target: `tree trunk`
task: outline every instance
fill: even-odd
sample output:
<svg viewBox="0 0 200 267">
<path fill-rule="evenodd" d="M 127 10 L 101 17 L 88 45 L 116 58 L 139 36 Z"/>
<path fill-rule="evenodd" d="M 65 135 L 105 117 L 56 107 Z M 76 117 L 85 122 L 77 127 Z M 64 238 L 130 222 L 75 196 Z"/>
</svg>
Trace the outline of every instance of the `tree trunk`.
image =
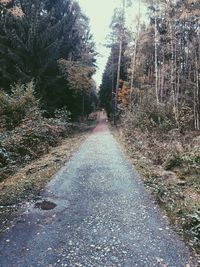
<svg viewBox="0 0 200 267">
<path fill-rule="evenodd" d="M 157 43 L 158 39 L 157 41 L 158 36 L 157 25 L 157 4 L 155 7 L 155 33 L 154 40 L 155 38 L 154 42 L 155 40 L 155 87 L 156 99 L 158 105 L 159 103 L 158 87 L 158 56 Z"/>
<path fill-rule="evenodd" d="M 119 54 L 118 58 L 117 75 L 117 80 L 116 85 L 115 98 L 114 115 L 114 123 L 116 126 L 117 122 L 118 106 L 118 92 L 119 88 L 120 74 L 121 66 L 122 50 L 122 46 L 124 33 L 125 13 L 125 1 L 127 0 L 122 0 L 123 2 L 123 8 L 122 19 L 119 31 Z"/>
</svg>

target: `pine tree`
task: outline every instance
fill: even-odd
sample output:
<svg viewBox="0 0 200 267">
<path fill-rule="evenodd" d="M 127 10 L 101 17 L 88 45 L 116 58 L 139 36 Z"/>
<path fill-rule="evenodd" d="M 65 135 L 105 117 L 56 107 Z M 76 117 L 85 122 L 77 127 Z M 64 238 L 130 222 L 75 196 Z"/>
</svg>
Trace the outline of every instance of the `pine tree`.
<svg viewBox="0 0 200 267">
<path fill-rule="evenodd" d="M 80 64 L 93 68 L 95 65 L 95 47 L 89 29 L 88 19 L 82 13 L 78 3 L 71 0 L 59 0 L 55 1 L 45 0 L 12 0 L 7 2 L 0 2 L 0 86 L 9 92 L 10 84 L 17 82 L 27 82 L 33 79 L 36 83 L 37 92 L 42 101 L 44 108 L 51 112 L 56 108 L 60 108 L 67 105 L 73 106 L 74 98 L 73 92 L 68 81 L 61 75 L 58 63 L 60 59 L 76 62 L 81 62 Z M 81 98 L 78 102 L 82 102 Z"/>
</svg>

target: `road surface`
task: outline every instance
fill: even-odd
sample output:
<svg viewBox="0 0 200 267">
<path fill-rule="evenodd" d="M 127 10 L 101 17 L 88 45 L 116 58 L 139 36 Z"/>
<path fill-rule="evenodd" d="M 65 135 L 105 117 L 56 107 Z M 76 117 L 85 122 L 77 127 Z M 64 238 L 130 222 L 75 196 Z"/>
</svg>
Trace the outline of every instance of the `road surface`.
<svg viewBox="0 0 200 267">
<path fill-rule="evenodd" d="M 13 228 L 12 228 L 0 238 L 0 267 L 51 267 L 55 266 L 80 267 L 160 267 L 182 267 L 195 266 L 190 260 L 189 250 L 171 229 L 166 220 L 145 190 L 137 174 L 125 160 L 116 141 L 109 131 L 105 121 L 106 117 L 102 116 L 100 122 L 94 131 L 67 164 L 56 175 L 41 194 L 41 199 L 37 203 L 29 204 L 23 212 Z"/>
</svg>

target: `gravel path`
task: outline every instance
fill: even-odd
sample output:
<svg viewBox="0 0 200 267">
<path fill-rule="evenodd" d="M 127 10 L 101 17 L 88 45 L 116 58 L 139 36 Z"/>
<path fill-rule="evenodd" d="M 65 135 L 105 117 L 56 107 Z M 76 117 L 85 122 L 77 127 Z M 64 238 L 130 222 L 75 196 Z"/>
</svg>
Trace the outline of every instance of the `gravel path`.
<svg viewBox="0 0 200 267">
<path fill-rule="evenodd" d="M 124 158 L 115 140 L 108 130 L 104 117 L 93 133 L 69 162 L 59 172 L 44 190 L 38 203 L 28 203 L 21 217 L 16 223 L 0 240 L 0 267 L 51 267 L 55 266 L 80 267 L 151 267 L 155 266 L 166 267 L 181 267 L 196 266 L 190 262 L 189 251 L 170 227 L 148 195 L 138 177 Z M 48 210 L 39 209 L 40 205 L 44 209 L 53 208 Z M 41 202 L 45 200 L 50 202 Z"/>
</svg>

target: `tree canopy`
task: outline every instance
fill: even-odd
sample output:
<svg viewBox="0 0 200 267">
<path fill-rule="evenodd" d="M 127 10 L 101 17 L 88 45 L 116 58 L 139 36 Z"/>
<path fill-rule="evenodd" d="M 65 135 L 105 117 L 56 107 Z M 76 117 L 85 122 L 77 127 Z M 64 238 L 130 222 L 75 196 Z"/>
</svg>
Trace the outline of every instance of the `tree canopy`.
<svg viewBox="0 0 200 267">
<path fill-rule="evenodd" d="M 60 108 L 70 102 L 78 101 L 77 96 L 84 93 L 86 99 L 91 91 L 94 90 L 94 85 L 90 86 L 92 82 L 92 75 L 95 71 L 95 45 L 90 34 L 88 18 L 82 12 L 77 2 L 70 0 L 60 0 L 54 1 L 42 0 L 33 0 L 29 1 L 25 0 L 2 0 L 0 3 L 0 87 L 9 92 L 11 84 L 19 81 L 23 83 L 34 79 L 38 95 L 41 99 L 45 109 L 51 112 L 56 108 Z M 69 68 L 73 68 L 73 75 L 78 77 L 80 84 L 78 87 L 73 78 L 69 76 Z M 65 67 L 61 67 L 65 61 L 66 73 L 63 73 Z M 73 90 L 77 92 L 75 101 Z M 80 68 L 82 74 L 83 82 L 81 79 Z M 88 84 L 86 84 L 86 78 L 88 78 Z M 83 90 L 82 86 L 88 87 Z"/>
</svg>

